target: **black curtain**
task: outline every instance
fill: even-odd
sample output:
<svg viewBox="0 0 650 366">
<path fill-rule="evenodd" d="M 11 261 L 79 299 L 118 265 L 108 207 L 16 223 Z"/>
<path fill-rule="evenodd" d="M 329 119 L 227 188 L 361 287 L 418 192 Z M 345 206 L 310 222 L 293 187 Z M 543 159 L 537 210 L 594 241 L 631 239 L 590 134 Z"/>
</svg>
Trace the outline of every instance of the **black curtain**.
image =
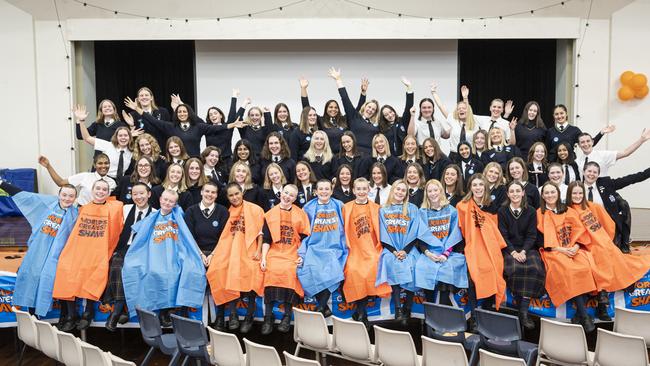
<svg viewBox="0 0 650 366">
<path fill-rule="evenodd" d="M 107 98 L 115 102 L 119 110 L 124 109 L 123 100 L 127 95 L 134 99 L 138 89 L 144 86 L 149 87 L 154 93 L 156 104 L 170 110 L 170 97 L 171 93 L 180 94 L 183 101 L 196 110 L 195 99 L 196 90 L 195 81 L 195 50 L 194 41 L 94 41 L 96 88 L 97 102 Z"/>
<path fill-rule="evenodd" d="M 460 85 L 467 85 L 470 89 L 469 101 L 475 114 L 484 115 L 489 115 L 489 106 L 492 99 L 499 98 L 505 100 L 512 99 L 516 107 L 512 116 L 519 118 L 527 101 L 535 100 L 540 104 L 542 116 L 547 126 L 553 126 L 552 109 L 555 104 L 556 58 L 556 40 L 516 40 L 459 40 L 458 47 L 459 73 L 459 86 L 458 96 L 460 101 Z"/>
</svg>

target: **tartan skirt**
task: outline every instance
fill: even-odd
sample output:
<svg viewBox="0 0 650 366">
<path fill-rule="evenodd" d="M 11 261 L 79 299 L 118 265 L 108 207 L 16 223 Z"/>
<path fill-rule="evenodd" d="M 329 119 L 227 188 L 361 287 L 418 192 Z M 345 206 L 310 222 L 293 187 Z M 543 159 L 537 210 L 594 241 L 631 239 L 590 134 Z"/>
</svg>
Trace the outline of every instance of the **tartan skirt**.
<svg viewBox="0 0 650 366">
<path fill-rule="evenodd" d="M 533 298 L 538 298 L 544 295 L 545 291 L 545 277 L 546 273 L 544 264 L 538 251 L 532 249 L 526 253 L 526 261 L 523 263 L 518 262 L 509 254 L 504 254 L 504 276 L 508 287 L 514 296 L 528 297 Z"/>
<path fill-rule="evenodd" d="M 115 251 L 114 255 L 110 258 L 108 281 L 102 300 L 105 303 L 112 303 L 116 301 L 125 301 L 125 297 L 122 279 L 122 269 L 124 262 L 124 255 Z"/>
<path fill-rule="evenodd" d="M 285 303 L 290 303 L 293 305 L 299 304 L 302 300 L 301 298 L 293 289 L 273 286 L 267 286 L 264 290 L 264 302 L 269 303 L 273 301 Z"/>
</svg>

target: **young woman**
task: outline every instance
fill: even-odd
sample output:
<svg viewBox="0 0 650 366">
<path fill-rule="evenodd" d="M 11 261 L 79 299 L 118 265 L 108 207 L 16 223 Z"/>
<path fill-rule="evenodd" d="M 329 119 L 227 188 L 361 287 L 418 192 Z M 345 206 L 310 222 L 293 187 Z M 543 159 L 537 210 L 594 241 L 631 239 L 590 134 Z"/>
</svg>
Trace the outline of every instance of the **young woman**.
<svg viewBox="0 0 650 366">
<path fill-rule="evenodd" d="M 426 179 L 430 180 L 431 179 L 442 180 L 442 174 L 447 165 L 451 164 L 451 161 L 442 151 L 436 140 L 432 138 L 426 138 L 422 145 L 422 152 L 421 163 Z"/>
<path fill-rule="evenodd" d="M 335 80 L 342 100 L 348 123 L 349 129 L 354 133 L 358 140 L 360 151 L 369 154 L 372 146 L 367 143 L 372 140 L 374 136 L 380 132 L 378 121 L 379 109 L 379 103 L 374 99 L 366 102 L 360 109 L 355 109 L 351 102 L 346 89 L 343 84 L 340 71 L 333 68 L 329 69 L 329 76 Z M 387 143 L 385 148 L 389 151 L 391 146 Z"/>
<path fill-rule="evenodd" d="M 380 163 L 374 163 L 370 170 L 371 181 L 370 186 L 370 190 L 368 195 L 368 199 L 379 205 L 383 205 L 387 202 L 389 194 L 392 186 L 388 183 L 386 170 L 384 165 Z"/>
<path fill-rule="evenodd" d="M 485 299 L 482 305 L 483 309 L 489 309 L 493 304 L 498 310 L 505 297 L 506 284 L 503 277 L 504 265 L 502 250 L 507 245 L 499 231 L 496 213 L 491 205 L 491 199 L 488 193 L 488 183 L 481 173 L 472 176 L 468 183 L 468 193 L 456 207 L 458 211 L 459 223 L 465 242 L 464 250 L 471 281 L 468 297 L 470 309 L 475 309 L 477 299 Z"/>
<path fill-rule="evenodd" d="M 488 141 L 489 139 L 487 131 L 480 129 L 472 136 L 472 153 L 478 158 L 486 164 L 487 164 L 486 160 L 487 155 L 482 154 L 489 150 Z"/>
<path fill-rule="evenodd" d="M 103 99 L 98 105 L 96 120 L 87 127 L 87 130 L 89 135 L 109 142 L 119 127 L 129 127 L 126 123 L 120 120 L 120 116 L 114 103 L 108 99 Z M 79 141 L 84 139 L 81 130 L 81 126 L 76 126 L 76 137 Z M 102 152 L 96 149 L 94 153 Z"/>
<path fill-rule="evenodd" d="M 187 192 L 187 184 L 185 176 L 185 171 L 181 165 L 174 163 L 169 166 L 165 177 L 162 183 L 151 188 L 151 200 L 153 208 L 160 209 L 160 200 L 162 193 L 166 190 L 172 190 L 178 193 L 179 197 L 177 202 L 184 210 L 192 204 L 192 198 L 189 192 Z"/>
<path fill-rule="evenodd" d="M 548 165 L 548 175 L 549 181 L 553 183 L 560 188 L 560 200 L 562 203 L 566 203 L 565 199 L 567 191 L 568 186 L 565 184 L 564 175 L 563 169 L 561 164 L 557 163 L 552 163 Z M 541 194 L 541 186 L 540 188 L 540 196 Z"/>
<path fill-rule="evenodd" d="M 540 195 L 537 187 L 529 183 L 526 165 L 522 158 L 516 157 L 508 161 L 505 169 L 507 181 L 508 183 L 514 180 L 520 182 L 524 186 L 526 197 L 526 201 L 531 207 L 536 208 L 540 207 Z"/>
<path fill-rule="evenodd" d="M 536 142 L 530 148 L 527 161 L 528 163 L 528 174 L 529 182 L 539 188 L 548 180 L 547 167 L 547 151 L 545 145 L 541 142 Z"/>
<path fill-rule="evenodd" d="M 144 112 L 151 114 L 156 119 L 166 121 L 172 120 L 169 112 L 166 108 L 157 105 L 152 91 L 147 87 L 141 87 L 137 92 L 136 102 L 138 107 Z M 145 125 L 143 114 L 138 114 L 134 109 L 130 114 L 134 122 L 134 127 L 137 129 L 143 128 L 148 133 L 154 136 L 160 146 L 165 146 L 166 137 L 156 129 L 151 129 L 149 125 Z"/>
<path fill-rule="evenodd" d="M 402 155 L 402 147 L 406 145 L 407 130 L 409 126 L 412 114 L 415 114 L 412 109 L 414 102 L 414 96 L 410 81 L 403 77 L 401 80 L 406 87 L 406 100 L 404 109 L 400 118 L 395 109 L 389 105 L 382 106 L 379 112 L 379 124 L 380 132 L 386 136 L 388 140 L 390 150 L 392 155 L 397 156 Z M 417 149 L 417 140 L 414 141 Z"/>
<path fill-rule="evenodd" d="M 609 300 L 608 293 L 624 289 L 633 284 L 647 273 L 650 268 L 650 256 L 644 256 L 626 255 L 622 253 L 613 241 L 615 230 L 615 224 L 603 206 L 587 200 L 584 183 L 576 181 L 569 184 L 567 194 L 567 200 L 571 202 L 570 207 L 575 210 L 586 231 L 590 238 L 591 243 L 588 248 L 594 260 L 592 268 L 599 293 L 598 298 L 597 316 L 600 320 L 611 321 L 608 311 Z"/>
<path fill-rule="evenodd" d="M 252 152 L 256 157 L 259 156 L 260 151 L 269 133 L 272 132 L 272 119 L 270 111 L 268 108 L 264 107 L 263 112 L 260 107 L 253 107 L 248 110 L 247 115 L 243 122 L 244 127 L 238 128 L 241 139 L 245 139 L 249 141 L 253 149 Z M 248 97 L 245 101 L 245 105 L 250 105 L 250 100 Z"/>
<path fill-rule="evenodd" d="M 184 166 L 184 174 L 186 182 L 187 191 L 190 195 L 191 199 L 190 205 L 198 203 L 201 201 L 201 192 L 203 185 L 210 180 L 205 176 L 203 162 L 198 158 L 189 158 Z"/>
<path fill-rule="evenodd" d="M 116 200 L 108 200 L 110 192 L 109 184 L 104 180 L 98 180 L 92 186 L 92 201 L 83 206 L 79 210 L 79 216 L 72 230 L 58 261 L 52 294 L 53 298 L 63 300 L 67 310 L 67 317 L 61 329 L 63 331 L 68 332 L 75 328 L 79 330 L 87 329 L 94 318 L 94 303 L 102 296 L 108 280 L 108 269 L 110 256 L 117 245 L 117 240 L 123 225 L 123 204 Z M 86 299 L 86 306 L 80 321 L 78 317 L 76 302 L 77 297 Z"/>
<path fill-rule="evenodd" d="M 301 259 L 298 255 L 298 249 L 302 242 L 310 233 L 309 219 L 306 213 L 292 203 L 297 199 L 298 188 L 291 183 L 282 188 L 279 204 L 265 214 L 264 236 L 260 266 L 264 276 L 264 292 L 265 316 L 261 331 L 262 335 L 267 335 L 271 333 L 273 328 L 273 303 L 284 304 L 284 313 L 281 321 L 277 328 L 282 333 L 288 333 L 290 326 L 292 307 L 300 303 L 304 293 L 297 276 L 298 266 L 302 264 Z"/>
<path fill-rule="evenodd" d="M 403 180 L 407 183 L 408 187 L 408 202 L 420 207 L 424 199 L 425 194 L 423 189 L 426 182 L 423 171 L 421 167 L 418 163 L 411 163 L 406 168 Z"/>
<path fill-rule="evenodd" d="M 141 156 L 138 160 L 135 161 L 136 167 L 131 175 L 123 177 L 121 181 L 120 181 L 116 190 L 116 195 L 119 200 L 125 204 L 133 204 L 132 195 L 132 186 L 137 183 L 142 183 L 148 186 L 149 188 L 160 183 L 155 171 L 153 163 L 149 157 L 145 156 Z"/>
<path fill-rule="evenodd" d="M 416 136 L 419 145 L 423 144 L 425 139 L 430 138 L 434 139 L 445 153 L 449 153 L 449 147 L 447 139 L 449 138 L 449 130 L 444 128 L 440 122 L 433 117 L 436 105 L 447 119 L 447 112 L 439 97 L 435 82 L 431 87 L 432 98 L 423 98 L 419 104 L 419 114 L 417 119 L 414 118 L 415 112 L 412 108 L 411 113 L 411 120 L 408 129 L 408 134 Z"/>
<path fill-rule="evenodd" d="M 453 113 L 449 114 L 445 106 L 440 103 L 439 107 L 446 119 L 443 123 L 443 128 L 449 136 L 450 158 L 457 152 L 457 148 L 461 142 L 468 142 L 473 140 L 473 134 L 480 129 L 474 117 L 471 106 L 466 101 L 459 101 L 456 106 Z M 464 84 L 461 88 L 461 93 L 465 99 L 469 92 L 469 90 Z"/>
<path fill-rule="evenodd" d="M 423 202 L 420 211 L 421 224 L 431 232 L 433 238 L 423 242 L 422 254 L 415 265 L 415 286 L 423 289 L 428 302 L 435 302 L 434 289 L 439 291 L 439 303 L 452 306 L 452 302 L 449 294 L 457 289 L 468 287 L 467 267 L 465 255 L 453 251 L 454 247 L 463 240 L 458 223 L 458 214 L 455 208 L 451 206 L 445 197 L 442 185 L 439 181 L 432 179 L 427 182 L 425 186 L 426 197 Z"/>
<path fill-rule="evenodd" d="M 262 181 L 262 173 L 259 161 L 257 157 L 254 153 L 253 149 L 250 142 L 245 139 L 240 139 L 235 145 L 234 149 L 234 154 L 227 169 L 228 173 L 232 170 L 232 166 L 237 162 L 242 162 L 249 166 L 251 173 L 253 182 L 258 182 Z"/>
<path fill-rule="evenodd" d="M 296 185 L 298 188 L 298 196 L 296 204 L 301 208 L 309 201 L 316 196 L 316 189 L 315 184 L 317 181 L 313 172 L 310 164 L 304 161 L 299 161 L 296 165 Z"/>
<path fill-rule="evenodd" d="M 173 163 L 183 165 L 186 160 L 190 158 L 186 150 L 183 141 L 179 137 L 175 136 L 171 136 L 166 143 L 166 153 L 165 158 L 168 166 Z"/>
<path fill-rule="evenodd" d="M 253 315 L 256 309 L 255 298 L 263 293 L 263 275 L 259 263 L 262 254 L 263 230 L 264 222 L 262 218 L 264 214 L 263 209 L 255 204 L 245 200 L 241 185 L 233 182 L 228 184 L 226 191 L 230 205 L 229 212 L 229 218 L 209 261 L 206 275 L 209 282 L 212 295 L 216 305 L 226 304 L 230 311 L 229 330 L 239 329 L 241 333 L 249 333 L 253 323 Z M 245 298 L 248 304 L 246 316 L 240 326 L 236 311 L 237 303 Z"/>
<path fill-rule="evenodd" d="M 555 159 L 556 147 L 562 142 L 566 142 L 572 147 L 578 143 L 579 136 L 582 132 L 579 128 L 573 125 L 569 125 L 567 106 L 560 104 L 555 106 L 553 110 L 554 124 L 554 128 L 549 128 L 547 131 L 545 144 L 549 152 L 549 160 L 553 161 Z M 611 132 L 615 129 L 611 126 L 605 126 L 593 139 L 593 146 L 595 146 L 604 134 Z M 574 155 L 573 149 L 570 149 L 571 155 L 575 157 Z"/>
<path fill-rule="evenodd" d="M 240 115 L 237 111 L 236 107 L 237 99 L 239 96 L 239 90 L 233 88 L 233 94 L 231 99 L 228 117 L 227 119 L 222 110 L 214 106 L 208 108 L 205 119 L 206 123 L 219 126 L 220 125 L 225 125 L 228 127 L 216 133 L 212 133 L 205 136 L 206 146 L 211 146 L 220 147 L 222 150 L 221 161 L 227 161 L 232 156 L 232 136 L 234 131 L 234 127 L 242 127 L 244 122 L 235 123 Z M 243 115 L 243 110 L 241 110 L 241 115 Z"/>
<path fill-rule="evenodd" d="M 289 148 L 284 138 L 277 132 L 271 132 L 267 137 L 265 144 L 260 155 L 260 171 L 265 172 L 268 165 L 272 163 L 279 165 L 288 181 L 293 181 L 295 177 L 295 161 L 290 156 Z"/>
<path fill-rule="evenodd" d="M 386 283 L 375 287 L 375 282 L 377 275 L 377 265 L 382 248 L 380 240 L 379 211 L 381 206 L 369 200 L 368 193 L 370 188 L 369 183 L 364 177 L 354 180 L 354 189 L 355 199 L 345 204 L 342 211 L 349 254 L 344 268 L 345 280 L 342 287 L 346 302 L 356 304 L 356 309 L 353 318 L 364 323 L 368 327 L 367 305 L 368 299 L 375 296 L 388 297 L 392 290 Z"/>
<path fill-rule="evenodd" d="M 296 126 L 291 119 L 290 112 L 288 106 L 284 103 L 277 103 L 274 109 L 272 125 L 272 130 L 280 134 L 287 142 L 291 140 L 291 134 L 296 130 Z"/>
<path fill-rule="evenodd" d="M 395 319 L 399 321 L 402 326 L 406 326 L 410 317 L 415 288 L 415 265 L 420 255 L 419 251 L 416 247 L 418 240 L 426 240 L 419 215 L 418 207 L 408 202 L 408 184 L 400 179 L 393 183 L 387 202 L 379 211 L 380 238 L 383 249 L 380 256 L 375 285 L 389 284 L 392 289 L 392 303 L 395 310 Z M 401 291 L 404 290 L 406 297 L 404 304 L 400 306 Z"/>
<path fill-rule="evenodd" d="M 580 179 L 580 172 L 577 164 L 573 155 L 573 151 L 569 143 L 561 142 L 556 147 L 555 162 L 561 164 L 564 175 L 564 184 L 568 186 L 568 184 L 572 182 Z M 564 195 L 561 197 L 565 197 Z"/>
<path fill-rule="evenodd" d="M 327 135 L 324 131 L 316 131 L 312 134 L 312 138 L 310 142 L 309 148 L 304 155 L 304 160 L 309 162 L 318 180 L 331 178 L 335 170 L 334 170 L 332 161 L 333 157 Z"/>
<path fill-rule="evenodd" d="M 332 198 L 332 183 L 328 180 L 319 180 L 316 185 L 317 191 L 317 199 L 311 200 L 303 208 L 309 219 L 311 230 L 311 235 L 304 239 L 298 250 L 301 264 L 298 268 L 297 274 L 306 296 L 314 297 L 318 304 L 318 311 L 328 318 L 332 313 L 328 303 L 331 293 L 336 290 L 344 279 L 344 267 L 348 254 L 345 237 L 342 213 L 343 203 L 336 199 Z"/>
<path fill-rule="evenodd" d="M 489 142 L 488 146 L 489 148 L 481 157 L 484 163 L 491 162 L 493 161 L 499 163 L 503 168 L 508 161 L 514 157 L 520 156 L 520 153 L 517 147 L 513 145 L 507 145 L 501 128 L 496 127 L 491 129 L 488 133 L 489 135 Z"/>
<path fill-rule="evenodd" d="M 595 328 L 592 318 L 587 314 L 585 295 L 597 290 L 594 273 L 592 268 L 593 258 L 590 251 L 584 246 L 590 244 L 589 235 L 582 224 L 578 213 L 560 202 L 559 191 L 558 187 L 552 183 L 548 182 L 542 186 L 541 206 L 537 211 L 537 226 L 538 234 L 543 240 L 543 249 L 541 253 L 546 269 L 546 282 L 545 287 L 553 303 L 556 307 L 572 299 L 576 309 L 576 314 L 572 322 L 579 323 L 584 327 L 586 332 L 592 332 Z"/>
<path fill-rule="evenodd" d="M 291 155 L 294 160 L 301 160 L 311 144 L 312 134 L 318 130 L 318 118 L 316 110 L 312 107 L 305 107 L 301 113 L 299 126 L 291 135 L 291 139 L 289 142 L 289 146 L 291 151 Z"/>
<path fill-rule="evenodd" d="M 351 166 L 353 171 L 353 176 L 355 179 L 359 177 L 366 177 L 370 169 L 371 159 L 367 156 L 357 151 L 357 144 L 355 135 L 350 131 L 344 131 L 340 139 L 340 149 L 338 155 L 332 159 L 332 168 L 335 172 L 340 165 L 346 164 Z"/>
<path fill-rule="evenodd" d="M 443 174 L 443 178 L 442 183 L 443 187 L 446 198 L 454 208 L 457 204 L 463 198 L 464 194 L 464 188 L 463 177 L 461 172 L 461 168 L 455 164 L 450 164 L 444 169 Z"/>
<path fill-rule="evenodd" d="M 352 184 L 353 180 L 352 175 L 352 168 L 345 164 L 339 167 L 335 175 L 336 180 L 332 196 L 341 202 L 346 203 L 352 201 L 354 198 L 352 190 Z"/>
<path fill-rule="evenodd" d="M 483 162 L 472 155 L 470 143 L 465 141 L 458 144 L 457 148 L 457 152 L 454 156 L 456 157 L 456 163 L 461 169 L 464 182 L 467 182 L 471 176 L 484 170 L 484 166 Z"/>
<path fill-rule="evenodd" d="M 227 179 L 226 165 L 222 159 L 222 153 L 220 148 L 213 146 L 208 146 L 201 152 L 201 160 L 203 163 L 205 177 L 216 183 L 220 190 L 225 188 L 227 184 Z"/>
<path fill-rule="evenodd" d="M 400 164 L 399 159 L 391 155 L 388 146 L 388 141 L 383 134 L 377 134 L 372 139 L 372 163 L 380 163 L 385 166 L 389 183 L 391 183 L 400 178 Z"/>
<path fill-rule="evenodd" d="M 161 177 L 165 175 L 168 163 L 167 165 L 165 159 L 161 154 L 161 150 L 155 138 L 146 132 L 135 139 L 133 155 L 134 161 L 139 161 L 141 157 L 146 156 L 153 162 L 154 170 L 157 177 Z"/>
<path fill-rule="evenodd" d="M 399 157 L 400 167 L 400 171 L 399 175 L 403 177 L 406 171 L 406 167 L 410 164 L 415 163 L 419 163 L 421 159 L 421 154 L 415 136 L 409 135 L 404 138 L 402 153 Z"/>
<path fill-rule="evenodd" d="M 259 186 L 253 183 L 250 169 L 248 165 L 242 162 L 236 162 L 231 169 L 229 177 L 229 183 L 237 183 L 241 188 L 244 200 L 259 205 L 260 199 L 260 190 Z"/>
<path fill-rule="evenodd" d="M 520 119 L 515 128 L 515 131 L 517 146 L 521 152 L 522 156 L 527 156 L 532 145 L 536 142 L 544 142 L 546 139 L 546 127 L 541 117 L 539 104 L 535 101 L 529 101 L 524 108 Z"/>
<path fill-rule="evenodd" d="M 266 169 L 264 182 L 263 185 L 262 197 L 260 200 L 262 204 L 262 208 L 267 212 L 281 201 L 281 193 L 283 192 L 283 188 L 286 184 L 287 180 L 280 166 L 275 163 L 270 163 Z"/>
<path fill-rule="evenodd" d="M 515 302 L 519 304 L 519 317 L 521 325 L 527 329 L 533 329 L 535 325 L 528 315 L 528 309 L 531 298 L 539 298 L 545 293 L 545 269 L 537 247 L 537 219 L 535 209 L 527 205 L 525 198 L 524 188 L 519 182 L 513 181 L 507 185 L 507 199 L 505 204 L 498 209 L 498 222 L 499 230 L 507 246 L 503 251 L 504 263 L 504 275 L 508 287 L 515 297 Z"/>
<path fill-rule="evenodd" d="M 505 181 L 501 165 L 495 162 L 490 162 L 492 163 L 488 163 L 484 169 L 483 174 L 486 179 L 488 183 L 488 192 L 492 201 L 493 207 L 498 208 L 502 206 L 506 199 L 506 194 Z"/>
</svg>

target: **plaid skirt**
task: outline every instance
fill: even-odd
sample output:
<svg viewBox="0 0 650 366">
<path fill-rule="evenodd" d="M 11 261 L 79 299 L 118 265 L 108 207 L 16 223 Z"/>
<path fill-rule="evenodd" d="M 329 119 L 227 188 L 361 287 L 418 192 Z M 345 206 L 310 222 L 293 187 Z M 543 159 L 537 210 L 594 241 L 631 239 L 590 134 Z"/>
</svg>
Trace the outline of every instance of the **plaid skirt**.
<svg viewBox="0 0 650 366">
<path fill-rule="evenodd" d="M 273 301 L 290 303 L 293 305 L 299 304 L 302 300 L 300 297 L 293 289 L 273 286 L 267 286 L 264 290 L 264 302 L 269 303 Z"/>
<path fill-rule="evenodd" d="M 110 258 L 108 281 L 102 300 L 105 303 L 112 303 L 116 301 L 125 301 L 125 297 L 122 279 L 122 269 L 124 262 L 124 255 L 115 251 L 114 255 Z"/>
<path fill-rule="evenodd" d="M 518 262 L 509 254 L 504 254 L 504 276 L 508 287 L 514 296 L 537 298 L 541 297 L 545 292 L 545 266 L 538 251 L 534 249 L 526 253 L 526 261 L 523 263 Z"/>
</svg>

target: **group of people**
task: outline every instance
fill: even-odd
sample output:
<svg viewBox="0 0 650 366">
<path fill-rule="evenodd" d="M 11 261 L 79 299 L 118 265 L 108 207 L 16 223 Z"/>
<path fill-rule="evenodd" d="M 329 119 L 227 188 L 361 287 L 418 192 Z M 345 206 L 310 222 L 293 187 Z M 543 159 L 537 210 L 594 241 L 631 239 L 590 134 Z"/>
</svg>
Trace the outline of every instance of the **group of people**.
<svg viewBox="0 0 650 366">
<path fill-rule="evenodd" d="M 114 305 L 105 327 L 112 331 L 139 307 L 159 311 L 162 324 L 170 324 L 169 312 L 201 306 L 207 290 L 217 306 L 215 328 L 250 332 L 257 296 L 264 296 L 265 315 L 261 330 L 264 335 L 274 331 L 274 305 L 285 313 L 276 328 L 283 333 L 290 330 L 291 309 L 310 296 L 325 317 L 332 315 L 328 303 L 332 291 L 339 290 L 346 302 L 355 305 L 354 318 L 368 324 L 367 303 L 374 297 L 392 297 L 396 319 L 403 323 L 409 320 L 414 293 L 421 288 L 429 301 L 457 307 L 450 294 L 467 288 L 469 307 L 500 308 L 507 288 L 513 293 L 523 327 L 535 327 L 528 313 L 530 300 L 548 294 L 556 307 L 571 300 L 577 310 L 573 320 L 593 332 L 593 320 L 586 312 L 586 297 L 597 296 L 599 319 L 608 320 L 608 293 L 629 287 L 650 269 L 650 257 L 629 254 L 630 209 L 616 190 L 650 178 L 650 169 L 614 179 L 607 176 L 607 169 L 639 148 L 650 136 L 646 130 L 624 152 L 596 150 L 593 145 L 616 128 L 607 125 L 594 137 L 569 124 L 565 106 L 554 106 L 554 122 L 548 129 L 540 117 L 540 105 L 528 101 L 520 118 L 507 121 L 515 106 L 498 98 L 490 103 L 490 116 L 474 115 L 468 100 L 469 87 L 461 87 L 461 99 L 450 114 L 432 86 L 432 98 L 423 98 L 416 109 L 410 82 L 403 78 L 407 99 L 401 116 L 394 107 L 366 99 L 369 82 L 363 78 L 358 105 L 352 105 L 338 69 L 328 70 L 338 88 L 345 116 L 336 100 L 327 101 L 322 117 L 309 103 L 307 79 L 299 79 L 303 107 L 298 124 L 292 122 L 287 104 L 279 103 L 274 110 L 251 106 L 249 99 L 237 110 L 238 91 L 234 90 L 228 117 L 217 107 L 210 107 L 203 122 L 177 94 L 171 97 L 172 114 L 156 104 L 150 89 L 141 87 L 135 100 L 127 97 L 121 116 L 112 100 L 100 101 L 96 121 L 86 127 L 86 107 L 73 108 L 78 137 L 95 148 L 93 171 L 61 178 L 45 156 L 38 160 L 60 188 L 58 198 L 21 191 L 6 181 L 0 187 L 11 194 L 33 228 L 29 249 L 19 270 L 13 302 L 45 316 L 54 299 L 61 300 L 61 329 L 86 329 L 92 320 L 95 300 Z M 236 313 L 239 302 L 246 303 L 246 315 L 241 323 Z M 76 299 L 86 299 L 86 308 L 79 317 Z M 231 147 L 235 128 L 241 138 Z M 445 117 L 435 119 L 435 108 Z"/>
</svg>

